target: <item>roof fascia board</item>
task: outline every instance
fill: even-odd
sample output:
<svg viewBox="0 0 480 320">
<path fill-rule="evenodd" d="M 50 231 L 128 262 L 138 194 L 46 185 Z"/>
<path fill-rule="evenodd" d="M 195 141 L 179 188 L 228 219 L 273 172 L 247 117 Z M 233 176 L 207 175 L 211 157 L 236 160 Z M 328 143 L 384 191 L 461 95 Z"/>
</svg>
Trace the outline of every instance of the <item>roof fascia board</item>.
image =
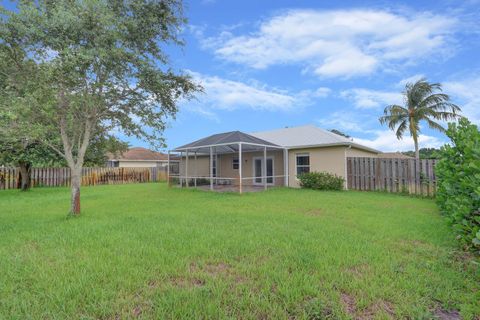
<svg viewBox="0 0 480 320">
<path fill-rule="evenodd" d="M 170 151 L 182 151 L 193 150 L 203 148 L 213 147 L 220 146 L 227 146 L 239 144 L 245 145 L 249 145 L 266 147 L 280 149 L 285 149 L 285 147 L 273 145 L 261 144 L 254 143 L 248 142 L 231 142 L 227 143 L 223 143 L 207 145 L 198 146 L 183 148 L 177 148 Z"/>
<path fill-rule="evenodd" d="M 369 151 L 375 153 L 380 153 L 380 151 L 364 146 L 355 143 L 351 143 L 342 142 L 338 143 L 320 144 L 309 145 L 291 146 L 284 147 L 288 150 L 298 149 L 319 148 L 323 147 L 342 146 L 349 146 Z"/>
</svg>

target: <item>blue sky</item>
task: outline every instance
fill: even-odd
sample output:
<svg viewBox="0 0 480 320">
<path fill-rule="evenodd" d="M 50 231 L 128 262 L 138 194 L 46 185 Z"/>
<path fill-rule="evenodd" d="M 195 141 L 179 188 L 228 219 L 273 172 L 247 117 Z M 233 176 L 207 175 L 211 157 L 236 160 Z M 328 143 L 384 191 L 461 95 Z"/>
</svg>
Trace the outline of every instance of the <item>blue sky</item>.
<svg viewBox="0 0 480 320">
<path fill-rule="evenodd" d="M 174 65 L 191 73 L 205 88 L 205 94 L 199 95 L 197 101 L 183 103 L 176 119 L 169 121 L 169 129 L 164 133 L 169 148 L 218 132 L 237 130 L 248 132 L 308 124 L 313 124 L 328 129 L 340 129 L 361 142 L 384 151 L 408 150 L 413 148 L 409 136 L 400 141 L 385 127 L 381 126 L 377 120 L 386 105 L 403 102 L 400 93 L 405 83 L 425 76 L 430 81 L 443 83 L 445 91 L 464 109 L 464 114 L 475 122 L 480 124 L 480 19 L 480 1 L 419 1 L 403 2 L 377 1 L 237 1 L 206 0 L 187 2 L 186 14 L 190 22 L 184 36 L 187 44 L 183 51 L 173 50 L 171 57 Z M 422 126 L 421 147 L 438 147 L 447 140 L 443 135 Z M 131 145 L 148 145 L 143 142 L 131 139 Z"/>
<path fill-rule="evenodd" d="M 408 136 L 399 142 L 391 131 L 377 123 L 385 105 L 403 102 L 400 93 L 405 83 L 423 77 L 433 82 L 442 82 L 445 90 L 473 122 L 480 124 L 480 1 L 346 1 L 259 1 L 191 0 L 186 2 L 185 13 L 189 21 L 183 35 L 187 45 L 181 49 L 168 48 L 173 66 L 191 74 L 206 90 L 194 101 L 181 103 L 177 119 L 169 119 L 165 137 L 169 149 L 213 133 L 236 130 L 250 132 L 308 124 L 313 124 L 326 129 L 338 129 L 354 137 L 359 142 L 384 151 L 413 150 L 413 143 Z M 443 135 L 422 126 L 421 147 L 438 147 L 448 140 Z M 133 146 L 149 146 L 146 142 L 122 136 Z"/>
</svg>

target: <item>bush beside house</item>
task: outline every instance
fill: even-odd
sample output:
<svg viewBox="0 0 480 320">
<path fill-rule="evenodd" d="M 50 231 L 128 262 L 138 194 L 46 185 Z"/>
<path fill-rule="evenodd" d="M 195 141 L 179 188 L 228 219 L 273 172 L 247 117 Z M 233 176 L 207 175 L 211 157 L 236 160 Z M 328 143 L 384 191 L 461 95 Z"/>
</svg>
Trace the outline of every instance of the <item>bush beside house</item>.
<svg viewBox="0 0 480 320">
<path fill-rule="evenodd" d="M 301 174 L 298 178 L 300 181 L 300 187 L 305 188 L 319 190 L 343 190 L 344 184 L 344 178 L 338 176 L 327 172 L 312 172 Z"/>
<path fill-rule="evenodd" d="M 465 248 L 475 251 L 480 254 L 480 133 L 476 125 L 471 124 L 467 119 L 461 119 L 458 125 L 454 123 L 450 124 L 447 133 L 452 142 L 448 145 L 443 146 L 441 150 L 441 159 L 436 167 L 436 173 L 438 180 L 438 184 L 437 201 L 442 213 L 446 215 L 452 224 L 457 237 Z"/>
</svg>

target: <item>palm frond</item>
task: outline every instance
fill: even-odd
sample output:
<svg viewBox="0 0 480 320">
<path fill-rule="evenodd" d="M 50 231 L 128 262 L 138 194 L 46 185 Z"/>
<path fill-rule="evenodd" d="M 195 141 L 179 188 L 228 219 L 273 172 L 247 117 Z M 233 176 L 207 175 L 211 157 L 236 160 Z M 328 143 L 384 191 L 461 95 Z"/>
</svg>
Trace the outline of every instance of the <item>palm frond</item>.
<svg viewBox="0 0 480 320">
<path fill-rule="evenodd" d="M 444 131 L 445 133 L 446 129 L 438 123 L 433 121 L 429 119 L 425 119 L 429 127 L 429 128 L 437 130 L 443 133 Z"/>
<path fill-rule="evenodd" d="M 420 121 L 426 121 L 430 128 L 443 132 L 446 130 L 434 120 L 446 121 L 458 118 L 461 111 L 460 107 L 450 102 L 450 97 L 446 94 L 442 92 L 442 87 L 440 83 L 429 83 L 424 77 L 413 83 L 407 83 L 403 92 L 405 106 L 394 105 L 390 105 L 385 108 L 383 116 L 379 118 L 380 124 L 387 124 L 390 129 L 395 131 L 397 138 L 400 139 L 407 130 L 416 141 L 420 133 Z"/>
<path fill-rule="evenodd" d="M 397 138 L 399 140 L 403 138 L 403 135 L 408 128 L 408 122 L 409 121 L 405 120 L 401 122 L 397 129 L 395 133 Z"/>
<path fill-rule="evenodd" d="M 455 120 L 460 117 L 459 116 L 459 115 L 453 112 L 443 111 L 445 112 L 436 112 L 432 114 L 432 117 L 437 120 L 449 121 L 450 120 Z"/>
<path fill-rule="evenodd" d="M 380 117 L 379 120 L 382 125 L 387 124 L 388 125 L 390 129 L 394 130 L 397 125 L 401 122 L 407 119 L 408 115 L 408 109 L 407 111 L 404 107 L 397 105 L 389 105 L 391 106 L 387 106 L 384 110 L 384 116 Z"/>
<path fill-rule="evenodd" d="M 431 107 L 435 106 L 440 105 L 444 102 L 448 101 L 450 99 L 448 95 L 443 93 L 436 93 L 426 96 L 421 102 L 418 106 L 418 108 L 425 107 Z"/>
</svg>

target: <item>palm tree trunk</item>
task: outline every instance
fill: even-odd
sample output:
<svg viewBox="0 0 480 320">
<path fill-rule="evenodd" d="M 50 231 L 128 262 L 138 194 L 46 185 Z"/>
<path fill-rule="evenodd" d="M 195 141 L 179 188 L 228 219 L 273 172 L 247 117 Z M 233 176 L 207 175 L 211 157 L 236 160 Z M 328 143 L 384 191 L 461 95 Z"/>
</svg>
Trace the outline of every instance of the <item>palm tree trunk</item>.
<svg viewBox="0 0 480 320">
<path fill-rule="evenodd" d="M 415 154 L 415 159 L 416 159 L 418 163 L 420 159 L 419 150 L 418 140 L 417 137 L 414 137 Z"/>
<path fill-rule="evenodd" d="M 418 138 L 418 137 L 414 135 L 413 137 L 414 141 L 415 151 L 415 175 L 417 183 L 417 187 L 419 182 L 421 186 L 421 167 L 419 151 Z"/>
</svg>

